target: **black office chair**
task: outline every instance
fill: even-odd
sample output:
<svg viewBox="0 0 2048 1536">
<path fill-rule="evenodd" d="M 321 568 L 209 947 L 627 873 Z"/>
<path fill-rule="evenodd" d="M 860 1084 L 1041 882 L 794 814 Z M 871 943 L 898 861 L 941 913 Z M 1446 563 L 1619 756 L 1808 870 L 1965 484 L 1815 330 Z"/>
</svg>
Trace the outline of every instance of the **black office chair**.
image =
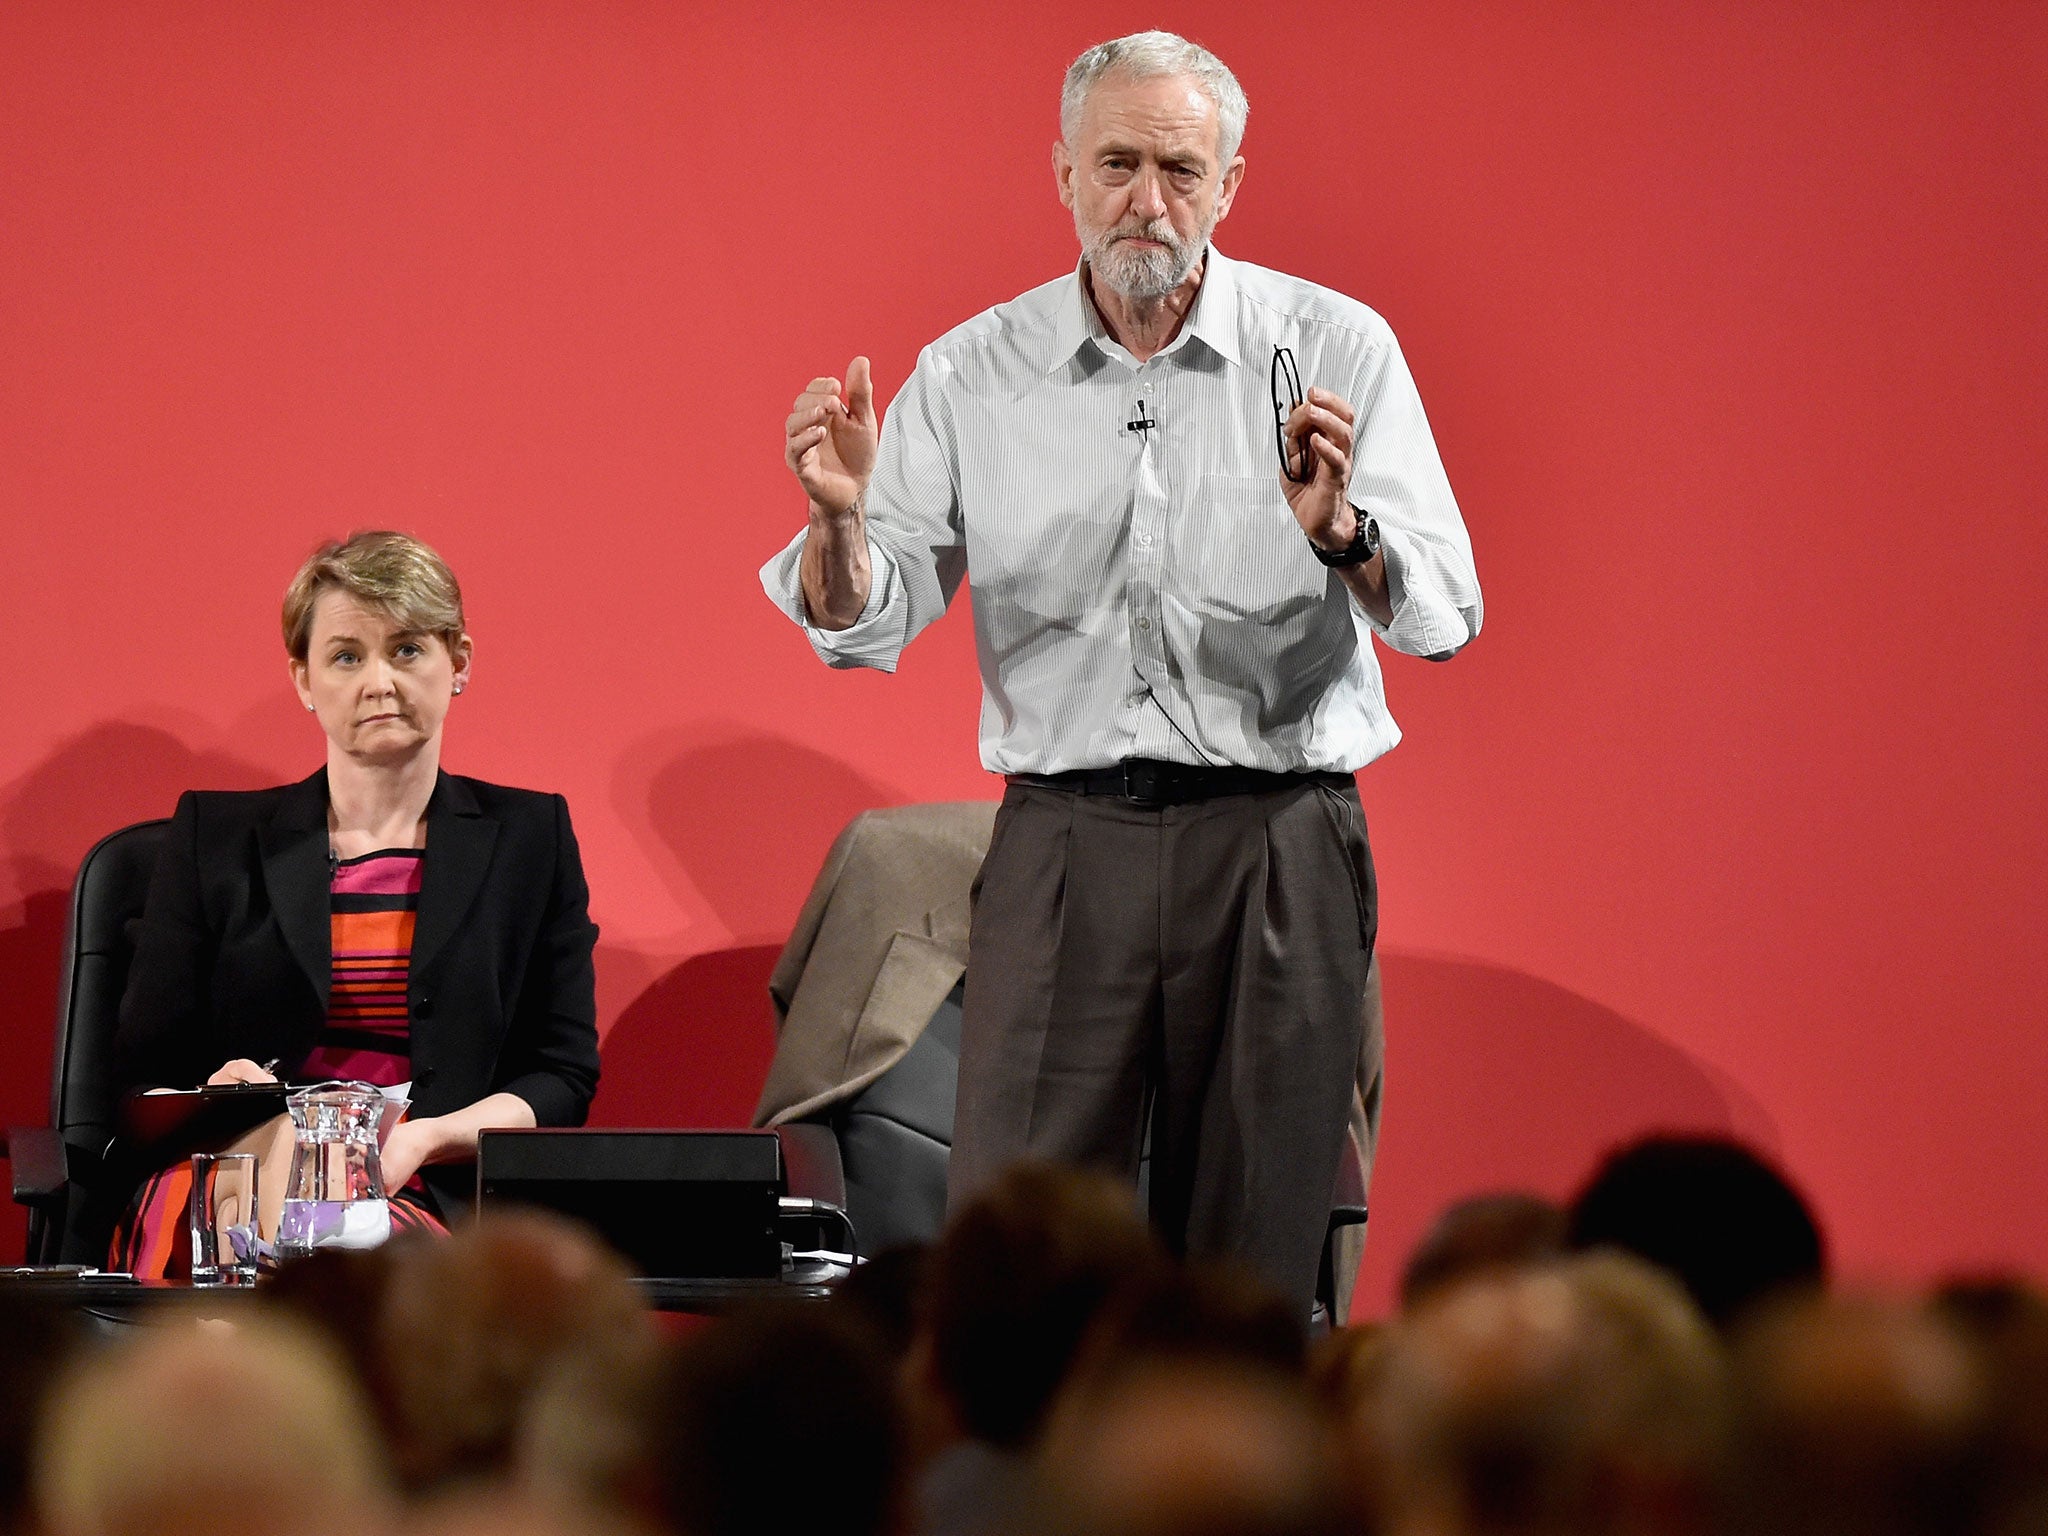
<svg viewBox="0 0 2048 1536">
<path fill-rule="evenodd" d="M 963 990 L 957 983 L 903 1057 L 864 1089 L 828 1108 L 819 1120 L 830 1127 L 838 1143 L 846 1192 L 846 1207 L 864 1257 L 891 1247 L 930 1241 L 943 1225 L 948 1167 L 957 1093 Z"/>
<path fill-rule="evenodd" d="M 114 1139 L 119 1094 L 111 1078 L 111 1054 L 133 949 L 132 926 L 140 917 L 168 821 L 159 818 L 120 829 L 95 843 L 81 862 L 73 888 L 57 996 L 49 1125 L 7 1130 L 14 1199 L 30 1211 L 26 1255 L 29 1263 L 102 1263 L 123 1192 L 107 1189 L 107 1155 Z"/>
</svg>

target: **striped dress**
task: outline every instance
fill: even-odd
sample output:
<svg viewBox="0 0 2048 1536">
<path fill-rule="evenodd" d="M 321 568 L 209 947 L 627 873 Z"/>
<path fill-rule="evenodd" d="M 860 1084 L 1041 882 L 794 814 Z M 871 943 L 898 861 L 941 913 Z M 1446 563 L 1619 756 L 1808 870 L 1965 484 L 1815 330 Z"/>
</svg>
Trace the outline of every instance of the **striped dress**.
<svg viewBox="0 0 2048 1536">
<path fill-rule="evenodd" d="M 334 864 L 330 881 L 331 974 L 328 1014 L 312 1051 L 288 1077 L 296 1083 L 350 1078 L 386 1088 L 410 1082 L 409 966 L 425 857 L 423 850 L 387 849 Z M 191 1270 L 186 1221 L 191 1187 L 190 1164 L 181 1161 L 145 1180 L 116 1233 L 108 1265 L 147 1278 L 186 1278 Z M 390 1202 L 393 1229 L 446 1231 L 417 1175 Z"/>
<path fill-rule="evenodd" d="M 331 975 L 326 1025 L 298 1074 L 303 1080 L 354 1079 L 389 1088 L 410 1081 L 409 967 L 425 856 L 423 851 L 390 849 L 335 863 L 330 884 Z"/>
</svg>

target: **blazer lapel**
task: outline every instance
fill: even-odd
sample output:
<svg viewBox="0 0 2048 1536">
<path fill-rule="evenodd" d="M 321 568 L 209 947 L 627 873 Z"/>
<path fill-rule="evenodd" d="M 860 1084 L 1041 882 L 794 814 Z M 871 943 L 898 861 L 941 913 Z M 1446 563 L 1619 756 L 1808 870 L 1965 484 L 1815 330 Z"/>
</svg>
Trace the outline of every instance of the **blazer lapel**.
<svg viewBox="0 0 2048 1536">
<path fill-rule="evenodd" d="M 410 967 L 412 977 L 421 978 L 440 950 L 458 930 L 478 894 L 488 870 L 499 828 L 496 820 L 484 814 L 467 784 L 443 771 L 428 806 L 426 851 Z"/>
<path fill-rule="evenodd" d="M 331 974 L 331 941 L 326 777 L 324 768 L 284 792 L 274 813 L 258 833 L 264 882 L 274 915 L 289 951 L 315 987 L 323 1016 L 328 1004 Z"/>
</svg>

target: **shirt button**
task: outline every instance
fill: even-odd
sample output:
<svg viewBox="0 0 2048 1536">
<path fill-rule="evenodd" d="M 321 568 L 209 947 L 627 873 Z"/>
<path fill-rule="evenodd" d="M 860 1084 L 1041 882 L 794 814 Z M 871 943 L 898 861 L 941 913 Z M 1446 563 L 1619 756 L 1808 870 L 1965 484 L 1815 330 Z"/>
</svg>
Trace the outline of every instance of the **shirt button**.
<svg viewBox="0 0 2048 1536">
<path fill-rule="evenodd" d="M 1138 621 L 1138 628 L 1142 631 L 1148 631 L 1152 628 L 1150 617 L 1140 617 Z"/>
<path fill-rule="evenodd" d="M 1142 547 L 1149 547 L 1153 544 L 1154 540 L 1153 536 L 1148 533 L 1139 533 L 1137 541 Z"/>
</svg>

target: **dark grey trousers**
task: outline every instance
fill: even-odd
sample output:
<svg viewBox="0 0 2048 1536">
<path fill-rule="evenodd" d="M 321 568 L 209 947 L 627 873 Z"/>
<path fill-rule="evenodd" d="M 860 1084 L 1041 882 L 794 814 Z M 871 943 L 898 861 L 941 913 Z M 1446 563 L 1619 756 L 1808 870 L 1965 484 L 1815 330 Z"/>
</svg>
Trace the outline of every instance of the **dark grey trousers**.
<svg viewBox="0 0 2048 1536">
<path fill-rule="evenodd" d="M 955 1209 L 1013 1161 L 1028 1157 L 1082 1164 L 1135 1178 L 1148 1108 L 1151 1122 L 1151 1215 L 1172 1248 L 1196 1256 L 1235 1255 L 1308 1309 L 1359 1061 L 1362 995 L 1378 918 L 1375 876 L 1355 786 L 1313 782 L 1160 809 L 1021 783 L 1008 787 L 975 889 L 948 1200 Z"/>
</svg>

